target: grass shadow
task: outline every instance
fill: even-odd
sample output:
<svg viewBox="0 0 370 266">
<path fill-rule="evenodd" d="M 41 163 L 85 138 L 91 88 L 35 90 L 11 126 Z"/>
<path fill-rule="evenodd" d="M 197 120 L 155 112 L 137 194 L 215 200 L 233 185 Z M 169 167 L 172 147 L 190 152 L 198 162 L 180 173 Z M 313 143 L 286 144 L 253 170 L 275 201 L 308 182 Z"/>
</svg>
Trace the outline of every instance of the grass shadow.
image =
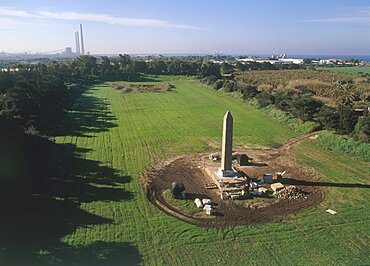
<svg viewBox="0 0 370 266">
<path fill-rule="evenodd" d="M 261 162 L 250 162 L 247 164 L 245 165 L 248 166 L 261 167 L 265 167 L 269 166 L 265 163 Z"/>
<path fill-rule="evenodd" d="M 77 87 L 73 95 L 77 100 L 69 107 L 64 122 L 56 130 L 52 135 L 57 136 L 77 136 L 90 137 L 94 134 L 108 131 L 109 129 L 118 126 L 113 122 L 117 119 L 112 114 L 109 107 L 111 105 L 103 100 L 103 99 L 92 96 L 92 91 L 98 89 L 94 88 L 90 88 L 87 92 L 87 88 L 83 87 Z"/>
<path fill-rule="evenodd" d="M 72 144 L 57 144 L 46 139 L 35 136 L 25 136 L 19 148 L 14 154 L 24 154 L 23 159 L 15 157 L 12 161 L 16 161 L 18 166 L 24 168 L 19 175 L 15 175 L 10 178 L 11 182 L 1 182 L 0 193 L 0 207 L 5 215 L 0 220 L 0 265 L 18 265 L 17 260 L 24 257 L 30 264 L 39 265 L 43 263 L 41 254 L 44 249 L 48 251 L 49 256 L 62 259 L 58 252 L 66 248 L 72 253 L 77 251 L 72 247 L 67 247 L 59 241 L 63 237 L 74 232 L 78 228 L 113 223 L 113 220 L 95 215 L 80 208 L 80 204 L 98 201 L 121 201 L 133 199 L 133 193 L 125 190 L 122 185 L 131 181 L 131 177 L 122 175 L 112 168 L 102 165 L 97 161 L 84 159 L 83 154 L 89 149 L 80 149 Z M 132 248 L 127 244 L 120 246 L 117 242 L 117 249 Z M 14 145 L 4 146 L 2 146 L 14 149 Z M 96 249 L 104 248 L 97 244 Z M 138 251 L 129 253 L 136 254 Z M 114 252 L 113 247 L 109 248 Z M 24 163 L 19 161 L 24 159 Z M 2 261 L 8 262 L 3 264 Z"/>
<path fill-rule="evenodd" d="M 32 249 L 28 249 L 27 253 L 23 253 L 21 257 L 18 251 L 19 247 L 13 247 L 2 250 L 6 255 L 0 257 L 0 261 L 1 265 L 33 265 L 37 266 L 44 265 L 90 265 L 88 266 L 101 265 L 111 266 L 120 265 L 139 265 L 143 263 L 143 259 L 139 252 L 137 247 L 125 242 L 113 243 L 97 241 L 87 246 L 77 246 L 73 247 L 63 244 L 62 244 L 56 249 L 51 247 L 38 250 L 36 253 Z"/>
<path fill-rule="evenodd" d="M 88 246 L 69 246 L 59 241 L 64 237 L 73 233 L 78 228 L 86 228 L 96 225 L 113 224 L 113 220 L 88 212 L 80 207 L 82 203 L 89 203 L 97 201 L 126 201 L 134 199 L 134 194 L 124 189 L 124 184 L 131 182 L 132 178 L 120 172 L 97 161 L 84 158 L 90 149 L 80 148 L 73 144 L 58 144 L 46 138 L 35 135 L 27 135 L 22 132 L 0 131 L 0 207 L 4 215 L 0 218 L 0 265 L 42 265 L 46 264 L 73 265 L 130 265 L 140 263 L 142 258 L 137 248 L 127 243 L 115 243 L 95 242 Z M 116 118 L 109 112 L 109 105 L 89 94 L 82 94 L 68 115 L 58 134 L 63 134 L 79 136 L 106 131 L 116 126 L 113 122 Z"/>
</svg>

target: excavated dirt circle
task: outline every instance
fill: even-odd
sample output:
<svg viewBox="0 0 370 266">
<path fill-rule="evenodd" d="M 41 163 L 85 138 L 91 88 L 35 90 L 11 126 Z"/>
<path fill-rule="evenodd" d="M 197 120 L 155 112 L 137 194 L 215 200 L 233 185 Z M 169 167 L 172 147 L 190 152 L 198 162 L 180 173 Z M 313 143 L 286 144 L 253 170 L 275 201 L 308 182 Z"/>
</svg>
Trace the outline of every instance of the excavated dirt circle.
<svg viewBox="0 0 370 266">
<path fill-rule="evenodd" d="M 291 146 L 296 144 L 306 138 L 312 137 L 318 132 L 316 132 L 291 140 L 278 149 L 269 149 L 245 151 L 246 154 L 253 159 L 253 163 L 247 166 L 237 167 L 238 170 L 243 172 L 252 179 L 260 179 L 264 173 L 276 173 L 274 172 L 285 170 L 286 174 L 281 182 L 285 185 L 294 185 L 307 193 L 307 198 L 290 200 L 286 199 L 278 199 L 272 196 L 263 198 L 259 197 L 243 200 L 220 200 L 219 189 L 206 189 L 205 185 L 212 182 L 211 178 L 204 169 L 211 164 L 215 164 L 208 159 L 206 154 L 200 154 L 177 157 L 167 161 L 158 163 L 146 175 L 146 185 L 147 197 L 153 204 L 166 213 L 186 222 L 200 226 L 209 227 L 220 227 L 233 226 L 247 224 L 255 224 L 273 221 L 283 221 L 290 214 L 318 205 L 323 199 L 323 194 L 318 186 L 315 186 L 316 177 L 311 173 L 306 170 L 303 170 L 289 154 L 289 150 Z M 215 205 L 217 212 L 215 216 L 206 216 L 202 210 L 196 211 L 181 211 L 179 207 L 166 200 L 163 194 L 166 190 L 171 189 L 171 182 L 182 182 L 185 186 L 187 195 L 187 199 L 192 200 L 196 198 L 210 198 Z"/>
</svg>

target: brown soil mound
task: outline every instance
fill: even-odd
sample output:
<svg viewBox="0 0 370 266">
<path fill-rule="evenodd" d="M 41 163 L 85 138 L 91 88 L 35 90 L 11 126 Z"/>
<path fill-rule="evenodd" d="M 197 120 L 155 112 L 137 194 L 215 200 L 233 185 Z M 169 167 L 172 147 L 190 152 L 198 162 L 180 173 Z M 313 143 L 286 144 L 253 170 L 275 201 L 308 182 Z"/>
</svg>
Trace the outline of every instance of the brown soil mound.
<svg viewBox="0 0 370 266">
<path fill-rule="evenodd" d="M 260 179 L 264 173 L 272 173 L 283 170 L 287 173 L 281 181 L 285 186 L 295 185 L 300 192 L 304 193 L 305 197 L 287 198 L 278 198 L 271 196 L 257 197 L 249 199 L 232 201 L 230 200 L 220 200 L 219 189 L 206 189 L 205 185 L 213 182 L 211 178 L 204 169 L 211 163 L 206 154 L 199 154 L 179 157 L 157 164 L 146 176 L 146 186 L 148 199 L 156 206 L 166 213 L 184 221 L 201 226 L 212 227 L 222 227 L 233 226 L 245 224 L 254 224 L 272 221 L 281 221 L 288 215 L 317 205 L 323 200 L 323 195 L 318 186 L 313 185 L 315 178 L 302 169 L 289 155 L 288 151 L 291 146 L 306 138 L 313 136 L 316 133 L 312 133 L 305 136 L 292 140 L 284 145 L 280 149 L 254 150 L 245 153 L 253 158 L 253 162 L 247 166 L 238 167 L 238 170 L 243 172 L 252 179 Z M 208 217 L 204 215 L 198 215 L 203 211 L 195 212 L 188 212 L 180 211 L 179 208 L 167 202 L 163 196 L 163 192 L 171 187 L 171 182 L 182 182 L 185 186 L 187 195 L 187 199 L 193 200 L 196 198 L 211 198 L 216 208 L 216 217 Z"/>
<path fill-rule="evenodd" d="M 135 92 L 142 92 L 140 93 L 147 92 L 170 92 L 175 90 L 175 86 L 169 83 L 165 84 L 138 84 L 140 85 L 132 84 L 112 84 L 112 88 L 119 90 L 122 92 L 126 93 Z"/>
<path fill-rule="evenodd" d="M 289 186 L 288 186 L 281 190 L 276 193 L 276 197 L 280 199 L 296 199 L 305 198 L 307 197 L 307 193 L 304 191 L 293 185 Z"/>
</svg>

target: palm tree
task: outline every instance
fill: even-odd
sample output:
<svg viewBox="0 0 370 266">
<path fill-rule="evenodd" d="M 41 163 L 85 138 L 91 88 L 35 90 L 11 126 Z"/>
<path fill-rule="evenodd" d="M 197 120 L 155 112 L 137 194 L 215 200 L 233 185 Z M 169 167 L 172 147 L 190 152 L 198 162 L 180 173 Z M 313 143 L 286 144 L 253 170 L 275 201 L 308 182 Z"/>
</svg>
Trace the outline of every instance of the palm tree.
<svg viewBox="0 0 370 266">
<path fill-rule="evenodd" d="M 334 82 L 333 84 L 333 88 L 331 93 L 331 97 L 339 104 L 347 105 L 351 105 L 355 98 L 356 94 L 355 88 L 352 83 Z"/>
</svg>

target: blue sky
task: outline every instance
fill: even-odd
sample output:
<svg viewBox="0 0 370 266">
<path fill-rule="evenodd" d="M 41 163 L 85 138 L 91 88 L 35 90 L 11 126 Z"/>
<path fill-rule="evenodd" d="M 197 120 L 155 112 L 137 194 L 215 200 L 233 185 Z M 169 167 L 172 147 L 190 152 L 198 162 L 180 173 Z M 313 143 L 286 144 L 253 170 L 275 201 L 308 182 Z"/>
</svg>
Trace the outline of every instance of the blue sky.
<svg viewBox="0 0 370 266">
<path fill-rule="evenodd" d="M 185 1 L 155 0 L 127 0 L 83 1 L 70 0 L 58 1 L 54 0 L 26 1 L 0 0 L 0 51 L 17 52 L 27 51 L 34 52 L 43 52 L 62 49 L 68 46 L 74 48 L 74 31 L 78 30 L 79 23 L 83 23 L 84 27 L 86 50 L 94 54 L 99 53 L 206 53 L 221 52 L 229 54 L 269 54 L 273 51 L 294 54 L 315 55 L 319 54 L 340 55 L 370 55 L 370 1 L 318 0 L 228 0 L 189 0 Z"/>
</svg>

